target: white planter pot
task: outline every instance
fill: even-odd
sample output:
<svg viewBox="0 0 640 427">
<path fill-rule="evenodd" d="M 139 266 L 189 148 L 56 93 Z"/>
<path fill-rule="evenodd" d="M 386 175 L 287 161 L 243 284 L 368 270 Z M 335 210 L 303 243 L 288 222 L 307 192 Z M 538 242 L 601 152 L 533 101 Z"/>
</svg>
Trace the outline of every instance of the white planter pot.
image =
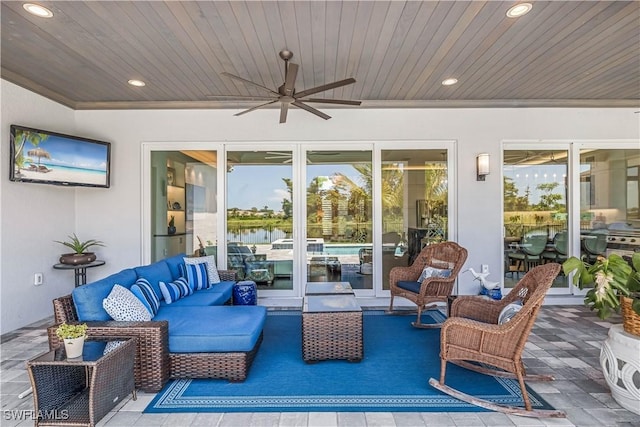
<svg viewBox="0 0 640 427">
<path fill-rule="evenodd" d="M 607 339 L 601 348 L 600 361 L 606 381 L 612 392 L 612 396 L 620 406 L 632 412 L 640 415 L 640 337 L 624 332 L 622 325 L 615 325 L 610 328 Z"/>
<path fill-rule="evenodd" d="M 68 339 L 64 339 L 65 349 L 67 358 L 76 358 L 81 356 L 83 351 L 83 347 L 85 339 L 84 335 L 83 337 Z"/>
</svg>

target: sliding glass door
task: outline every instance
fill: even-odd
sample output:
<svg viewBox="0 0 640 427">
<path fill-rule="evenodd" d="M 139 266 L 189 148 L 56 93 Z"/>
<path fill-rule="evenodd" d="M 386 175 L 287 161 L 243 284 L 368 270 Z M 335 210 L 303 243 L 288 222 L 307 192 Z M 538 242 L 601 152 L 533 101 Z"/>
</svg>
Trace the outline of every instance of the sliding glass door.
<svg viewBox="0 0 640 427">
<path fill-rule="evenodd" d="M 256 282 L 260 291 L 292 291 L 295 277 L 293 265 L 294 260 L 293 209 L 293 184 L 292 167 L 293 151 L 289 148 L 280 150 L 232 150 L 226 152 L 226 240 L 227 268 L 235 270 L 240 280 L 251 280 Z"/>
<path fill-rule="evenodd" d="M 354 290 L 373 290 L 373 237 L 372 150 L 367 150 L 306 150 L 306 237 L 307 281 L 316 282 L 333 282 L 340 281 L 349 282 Z"/>
</svg>

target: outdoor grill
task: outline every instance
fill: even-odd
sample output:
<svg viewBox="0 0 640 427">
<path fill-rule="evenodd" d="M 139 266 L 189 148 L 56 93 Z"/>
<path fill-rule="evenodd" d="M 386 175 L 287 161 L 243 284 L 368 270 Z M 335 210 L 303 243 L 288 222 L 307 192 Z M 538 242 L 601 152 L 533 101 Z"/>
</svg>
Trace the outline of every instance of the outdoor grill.
<svg viewBox="0 0 640 427">
<path fill-rule="evenodd" d="M 609 230 L 607 238 L 607 249 L 606 254 L 615 253 L 622 256 L 626 255 L 631 256 L 635 252 L 640 252 L 640 229 L 625 229 L 623 230 Z"/>
</svg>

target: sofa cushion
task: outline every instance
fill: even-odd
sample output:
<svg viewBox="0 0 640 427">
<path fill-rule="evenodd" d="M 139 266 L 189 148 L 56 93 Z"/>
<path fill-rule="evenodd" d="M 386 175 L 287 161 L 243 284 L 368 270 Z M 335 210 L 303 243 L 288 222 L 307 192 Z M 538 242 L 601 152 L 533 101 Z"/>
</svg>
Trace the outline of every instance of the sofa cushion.
<svg viewBox="0 0 640 427">
<path fill-rule="evenodd" d="M 206 263 L 202 263 L 198 264 L 185 264 L 186 275 L 189 285 L 193 290 L 198 291 L 205 289 L 209 287 L 209 282 Z"/>
<path fill-rule="evenodd" d="M 181 306 L 179 307 L 194 306 L 210 306 L 223 305 L 226 301 L 225 296 L 221 293 L 198 291 L 191 295 L 177 300 L 170 303 L 170 307 Z M 161 307 L 164 307 L 168 305 L 167 300 L 161 302 Z"/>
<path fill-rule="evenodd" d="M 94 282 L 84 285 L 78 287 L 73 290 L 72 296 L 78 316 L 78 320 L 83 322 L 92 321 L 107 321 L 112 319 L 103 307 L 102 302 L 109 294 L 116 283 L 124 287 L 129 288 L 134 284 L 137 278 L 136 272 L 132 269 L 126 269 Z"/>
<path fill-rule="evenodd" d="M 143 304 L 151 314 L 153 318 L 157 312 L 159 307 L 160 301 L 156 295 L 149 282 L 144 278 L 138 278 L 135 284 L 131 286 L 131 291 Z"/>
<path fill-rule="evenodd" d="M 222 294 L 224 299 L 223 303 L 232 298 L 233 288 L 236 282 L 232 281 L 222 281 L 216 284 L 211 287 L 199 292 L 212 293 L 217 293 Z"/>
<path fill-rule="evenodd" d="M 220 278 L 216 267 L 215 260 L 215 256 L 204 256 L 202 257 L 185 257 L 183 258 L 185 265 L 192 264 L 198 264 L 205 263 L 207 267 L 207 271 L 209 282 L 209 286 L 220 282 Z"/>
<path fill-rule="evenodd" d="M 185 276 L 180 273 L 180 266 L 184 264 L 183 258 L 185 257 L 185 253 L 180 253 L 180 254 L 166 258 L 164 261 L 168 266 L 172 276 L 171 280 L 174 280 Z"/>
<path fill-rule="evenodd" d="M 160 281 L 160 288 L 164 298 L 164 301 L 168 304 L 178 301 L 180 299 L 193 294 L 193 291 L 189 285 L 186 278 L 181 277 L 181 278 L 176 279 L 172 282 L 167 283 Z"/>
<path fill-rule="evenodd" d="M 145 266 L 139 266 L 134 268 L 138 278 L 145 278 L 151 285 L 158 299 L 162 301 L 162 294 L 159 287 L 159 282 L 161 281 L 170 282 L 173 278 L 169 265 L 163 260 Z"/>
<path fill-rule="evenodd" d="M 266 317 L 266 308 L 262 306 L 223 306 L 201 307 L 174 307 L 173 304 L 169 306 L 162 306 L 154 320 L 167 320 L 169 324 L 169 351 L 173 353 L 187 353 L 249 351 L 254 347 L 262 331 Z"/>
<path fill-rule="evenodd" d="M 101 302 L 104 308 L 113 320 L 120 321 L 151 321 L 152 315 L 139 299 L 128 289 L 117 284 L 113 286 L 110 294 Z"/>
</svg>

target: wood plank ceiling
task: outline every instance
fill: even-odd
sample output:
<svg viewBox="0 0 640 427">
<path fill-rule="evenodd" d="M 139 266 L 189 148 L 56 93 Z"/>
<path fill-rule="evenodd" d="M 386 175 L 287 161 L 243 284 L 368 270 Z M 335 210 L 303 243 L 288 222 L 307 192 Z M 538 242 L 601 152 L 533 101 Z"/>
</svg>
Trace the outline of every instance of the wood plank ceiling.
<svg viewBox="0 0 640 427">
<path fill-rule="evenodd" d="M 53 18 L 45 19 L 28 14 L 17 0 L 1 2 L 1 77 L 75 109 L 156 108 L 236 108 L 260 104 L 216 95 L 264 96 L 260 90 L 220 75 L 224 70 L 275 90 L 284 82 L 284 63 L 277 54 L 284 47 L 294 52 L 292 62 L 300 65 L 296 86 L 297 91 L 354 76 L 357 83 L 314 95 L 320 97 L 362 100 L 362 107 L 521 107 L 536 106 L 637 107 L 640 103 L 640 1 L 531 1 L 533 10 L 517 20 L 506 17 L 505 13 L 516 1 L 70 1 L 38 1 L 53 12 Z M 128 79 L 141 79 L 147 83 L 142 89 L 127 85 Z M 450 76 L 459 79 L 458 85 L 443 86 L 441 82 Z"/>
</svg>

